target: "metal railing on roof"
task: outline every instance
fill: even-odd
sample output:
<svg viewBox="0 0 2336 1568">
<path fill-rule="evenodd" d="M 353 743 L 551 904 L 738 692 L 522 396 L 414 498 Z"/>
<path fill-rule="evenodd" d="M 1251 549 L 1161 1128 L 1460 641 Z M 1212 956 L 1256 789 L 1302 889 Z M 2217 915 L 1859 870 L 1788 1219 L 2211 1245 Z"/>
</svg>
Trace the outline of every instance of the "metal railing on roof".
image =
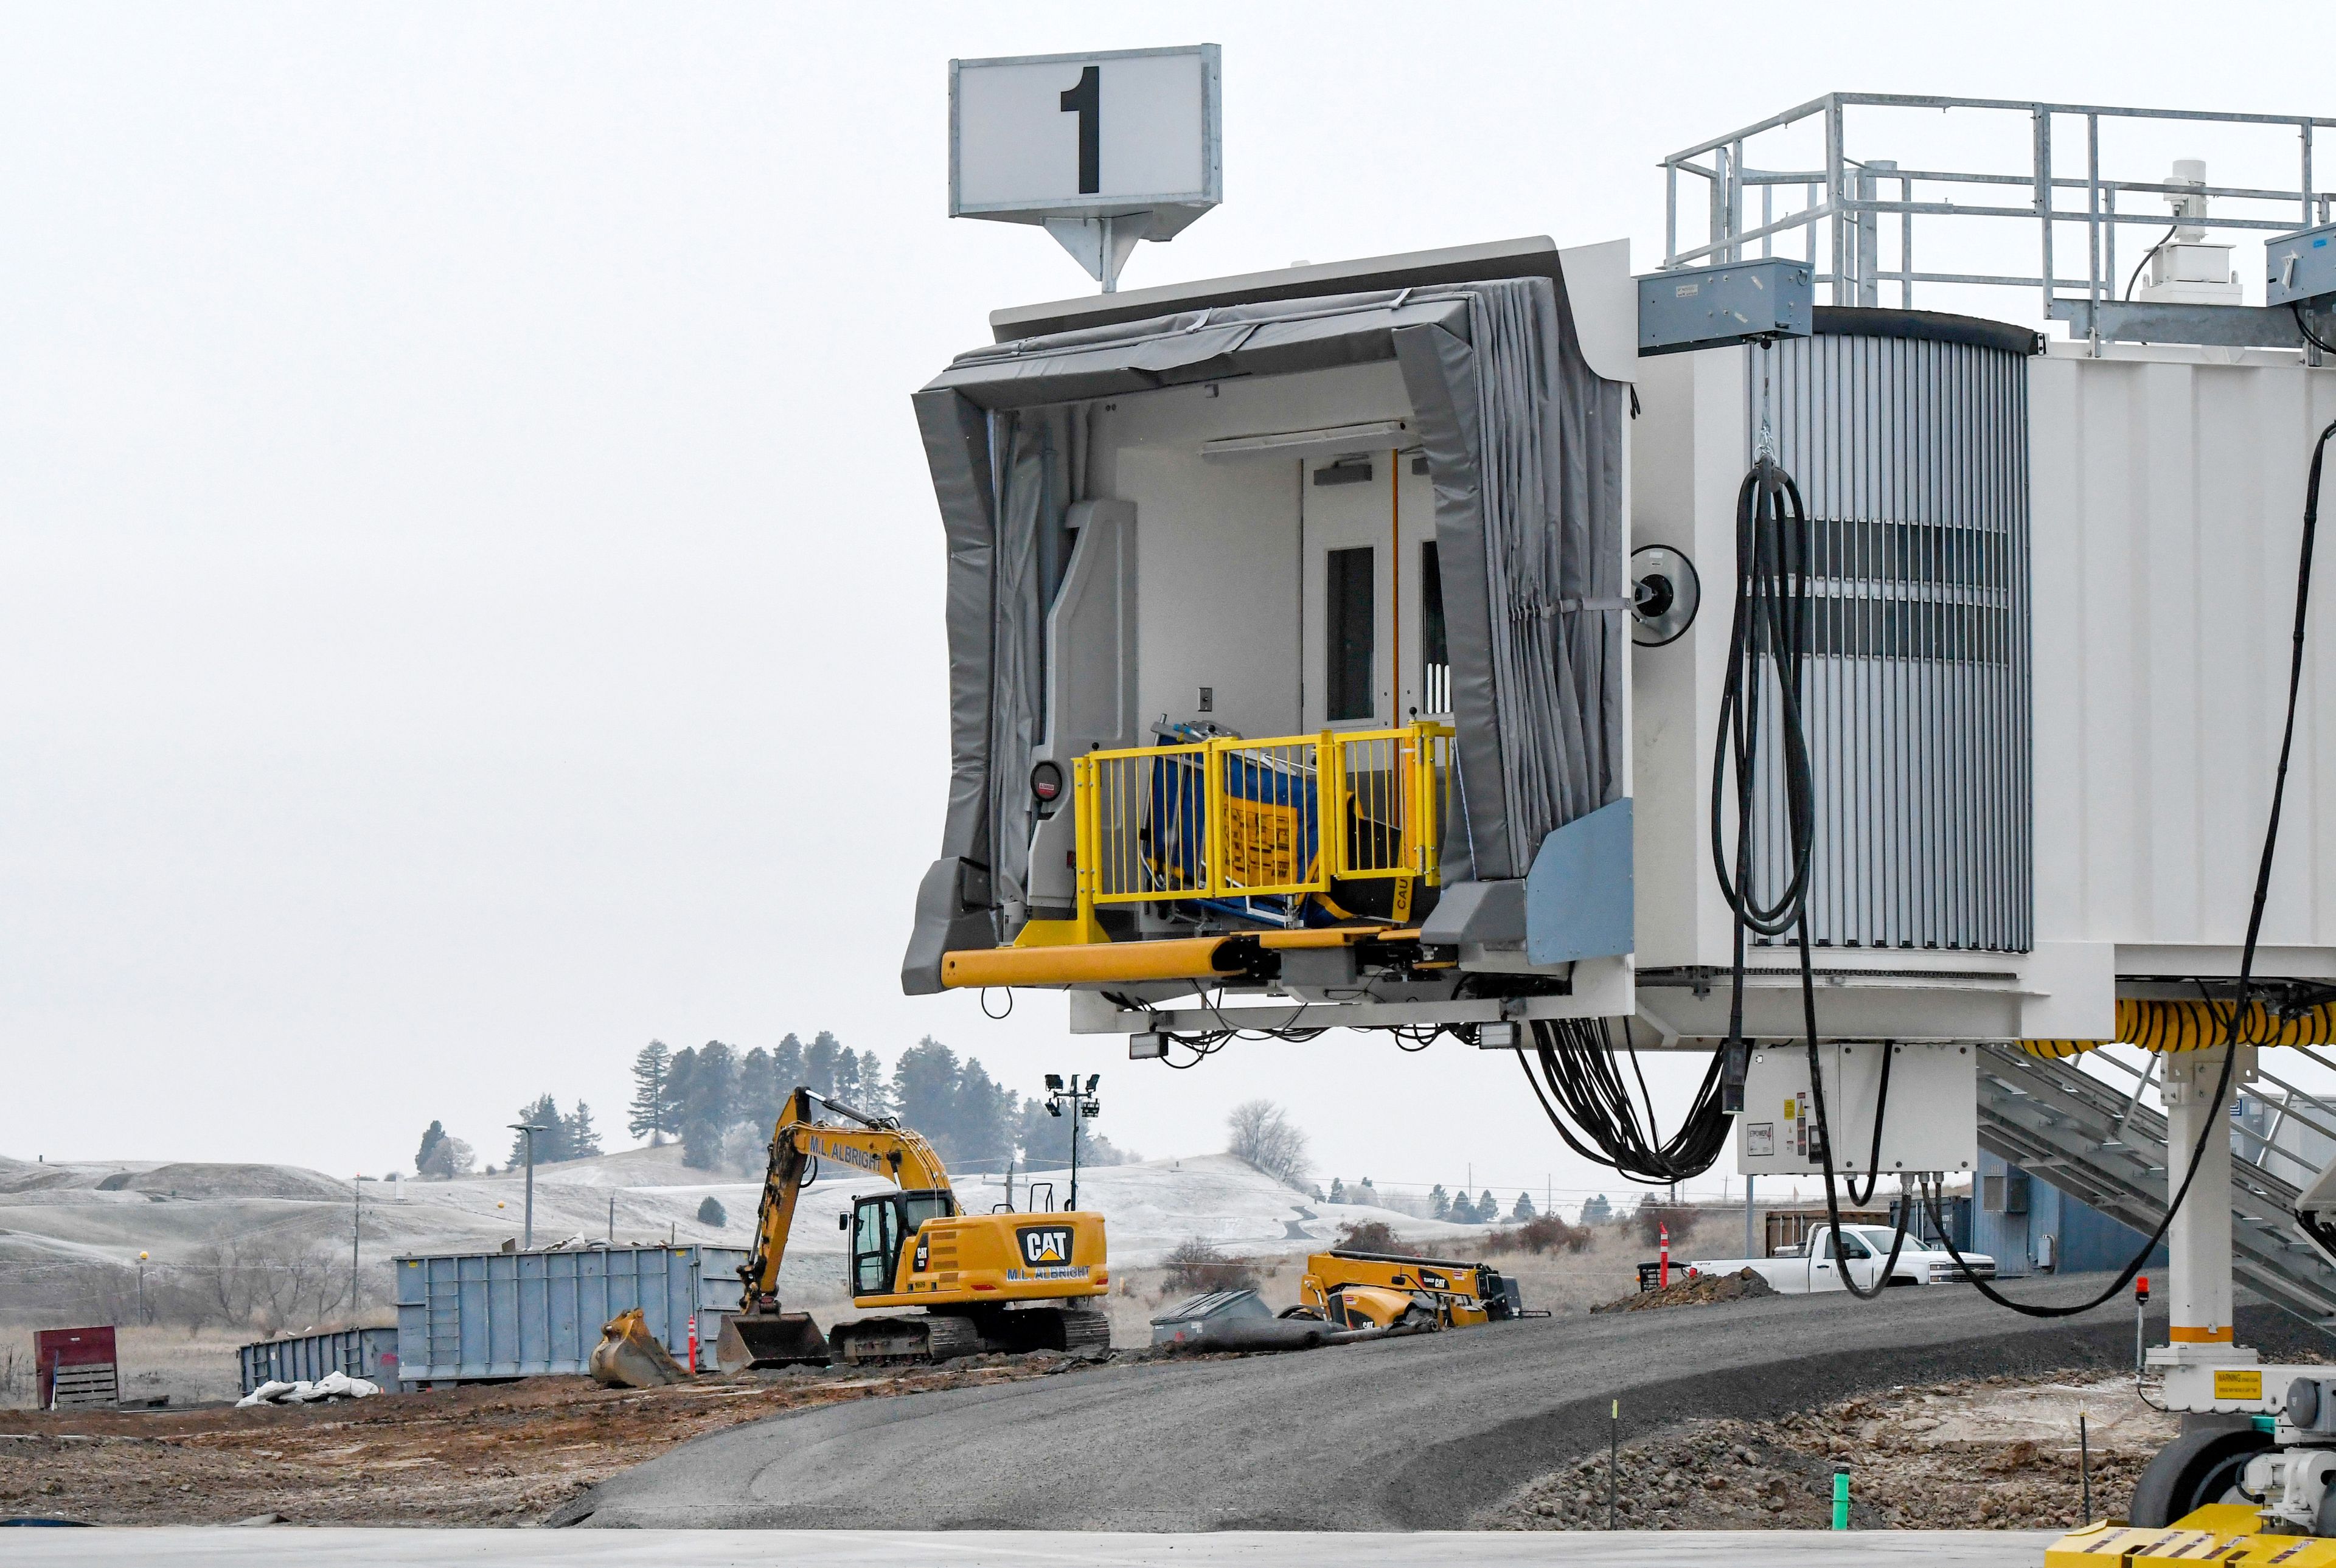
<svg viewBox="0 0 2336 1568">
<path fill-rule="evenodd" d="M 2166 212 L 2119 207 L 2120 197 L 2200 195 L 2245 206 L 2196 221 L 2204 229 L 2291 232 L 2336 217 L 2336 193 L 2314 190 L 2313 151 L 2316 130 L 2336 128 L 2336 119 L 2305 115 L 2214 112 L 1971 98 L 1836 93 L 1673 153 L 1661 160 L 1666 180 L 1665 268 L 1723 264 L 1789 252 L 1785 243 L 1795 235 L 1832 305 L 1878 306 L 1883 284 L 1896 283 L 1900 307 L 1913 308 L 1916 284 L 1982 286 L 2038 290 L 2044 319 L 2074 320 L 2098 342 L 2102 308 L 2117 299 L 2117 233 L 2122 225 L 2167 226 Z M 2103 170 L 2101 132 L 2104 121 L 2187 122 L 2289 131 L 2296 136 L 2297 180 L 2292 188 L 2197 185 L 2112 176 Z M 1918 109 L 2023 115 L 2029 121 L 2027 167 L 1971 170 L 1904 167 L 1893 159 L 1851 155 L 1847 112 L 1855 108 Z M 1923 270 L 1915 265 L 1915 219 L 2017 219 L 2032 224 L 2032 261 L 2019 272 Z M 1759 167 L 1762 139 L 1821 118 L 1825 148 L 1819 167 Z M 1681 244 L 1680 176 L 1704 180 L 1708 219 L 1703 244 Z M 2054 159 L 2055 133 L 2068 121 L 2080 122 L 2086 168 L 2082 176 L 2059 173 Z M 1994 188 L 2025 193 L 2019 201 L 1958 201 L 1940 188 Z M 1897 266 L 1886 267 L 1882 258 L 1882 222 L 1897 219 Z M 2063 277 L 2062 228 L 2082 226 L 2075 266 Z M 1757 220 L 1747 223 L 1747 195 L 1757 192 Z M 2062 206 L 2062 192 L 2082 191 L 2082 206 Z M 1796 195 L 1800 205 L 1780 211 L 1780 192 Z"/>
</svg>

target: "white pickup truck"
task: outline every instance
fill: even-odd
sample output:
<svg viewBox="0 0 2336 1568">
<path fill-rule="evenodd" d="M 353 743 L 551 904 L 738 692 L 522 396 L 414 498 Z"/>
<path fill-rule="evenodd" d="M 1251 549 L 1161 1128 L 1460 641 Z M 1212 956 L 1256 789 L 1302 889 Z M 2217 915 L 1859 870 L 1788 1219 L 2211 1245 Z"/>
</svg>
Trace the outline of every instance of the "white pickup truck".
<svg viewBox="0 0 2336 1568">
<path fill-rule="evenodd" d="M 1736 1274 L 1749 1267 L 1780 1294 L 1844 1290 L 1831 1242 L 1829 1223 L 1813 1227 L 1805 1242 L 1768 1258 L 1689 1261 L 1684 1267 L 1689 1276 Z M 1966 1279 L 1965 1271 L 1943 1248 L 1929 1249 L 1910 1233 L 1902 1246 L 1888 1282 L 1892 1286 L 1953 1283 Z M 1844 1225 L 1840 1252 L 1859 1288 L 1871 1289 L 1890 1253 L 1894 1230 L 1887 1225 Z M 1994 1259 L 1967 1251 L 1963 1255 L 1974 1276 L 1991 1280 L 1995 1274 Z"/>
</svg>

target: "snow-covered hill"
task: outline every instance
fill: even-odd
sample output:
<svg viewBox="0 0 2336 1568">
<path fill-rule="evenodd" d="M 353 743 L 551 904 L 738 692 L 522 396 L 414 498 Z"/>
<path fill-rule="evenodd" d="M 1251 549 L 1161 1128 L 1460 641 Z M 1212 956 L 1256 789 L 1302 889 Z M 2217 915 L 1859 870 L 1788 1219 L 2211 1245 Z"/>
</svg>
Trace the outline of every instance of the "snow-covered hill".
<svg viewBox="0 0 2336 1568">
<path fill-rule="evenodd" d="M 349 1182 L 284 1165 L 118 1162 L 25 1163 L 0 1158 L 0 1283 L 9 1266 L 133 1262 L 143 1251 L 155 1264 L 199 1261 L 212 1246 L 265 1235 L 346 1247 L 355 1206 L 361 1205 L 367 1262 L 395 1253 L 492 1250 L 521 1233 L 525 1185 L 520 1174 L 365 1184 L 355 1201 Z M 1483 1228 L 1425 1221 L 1374 1206 L 1319 1204 L 1226 1154 L 1083 1169 L 1079 1205 L 1105 1214 L 1113 1260 L 1129 1267 L 1156 1264 L 1181 1242 L 1198 1237 L 1230 1253 L 1267 1256 L 1305 1253 L 1335 1240 L 1341 1223 L 1380 1219 L 1416 1242 L 1480 1234 Z M 687 1169 L 673 1145 L 538 1167 L 534 1236 L 540 1246 L 570 1238 L 745 1246 L 759 1199 L 759 1183 Z M 816 1182 L 799 1205 L 790 1254 L 840 1254 L 838 1219 L 857 1194 L 886 1189 L 881 1178 L 833 1176 Z M 1066 1172 L 1015 1180 L 1015 1206 L 1068 1204 Z M 1003 1177 L 969 1175 L 957 1183 L 961 1205 L 978 1213 L 1007 1201 Z M 727 1212 L 723 1227 L 700 1223 L 697 1211 L 709 1194 Z"/>
</svg>

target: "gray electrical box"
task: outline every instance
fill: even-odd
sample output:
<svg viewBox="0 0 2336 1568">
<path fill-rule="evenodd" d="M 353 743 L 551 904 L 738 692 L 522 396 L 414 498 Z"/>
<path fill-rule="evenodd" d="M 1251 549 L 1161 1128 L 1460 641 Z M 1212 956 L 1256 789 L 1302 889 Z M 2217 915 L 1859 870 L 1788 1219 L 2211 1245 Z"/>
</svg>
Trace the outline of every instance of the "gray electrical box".
<svg viewBox="0 0 2336 1568">
<path fill-rule="evenodd" d="M 1663 271 L 1640 278 L 1640 352 L 1642 355 L 1679 352 L 1755 339 L 1811 335 L 1814 306 L 1814 269 L 1808 261 L 1767 258 L 1715 267 Z"/>
<path fill-rule="evenodd" d="M 2267 280 L 2266 303 L 2273 307 L 2311 300 L 2318 297 L 2336 296 L 2336 224 L 2323 226 L 2274 238 L 2266 241 Z"/>
</svg>

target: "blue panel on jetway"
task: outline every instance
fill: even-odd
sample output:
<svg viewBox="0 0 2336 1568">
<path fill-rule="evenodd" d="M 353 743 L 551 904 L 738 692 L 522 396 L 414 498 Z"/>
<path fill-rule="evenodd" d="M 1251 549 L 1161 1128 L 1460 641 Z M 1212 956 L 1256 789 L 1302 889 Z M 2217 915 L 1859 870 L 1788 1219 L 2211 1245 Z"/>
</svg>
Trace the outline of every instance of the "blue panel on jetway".
<svg viewBox="0 0 2336 1568">
<path fill-rule="evenodd" d="M 1544 839 L 1525 883 L 1526 957 L 1537 965 L 1626 954 L 1634 950 L 1635 914 L 1631 800 L 1625 796 L 1551 833 Z"/>
</svg>

